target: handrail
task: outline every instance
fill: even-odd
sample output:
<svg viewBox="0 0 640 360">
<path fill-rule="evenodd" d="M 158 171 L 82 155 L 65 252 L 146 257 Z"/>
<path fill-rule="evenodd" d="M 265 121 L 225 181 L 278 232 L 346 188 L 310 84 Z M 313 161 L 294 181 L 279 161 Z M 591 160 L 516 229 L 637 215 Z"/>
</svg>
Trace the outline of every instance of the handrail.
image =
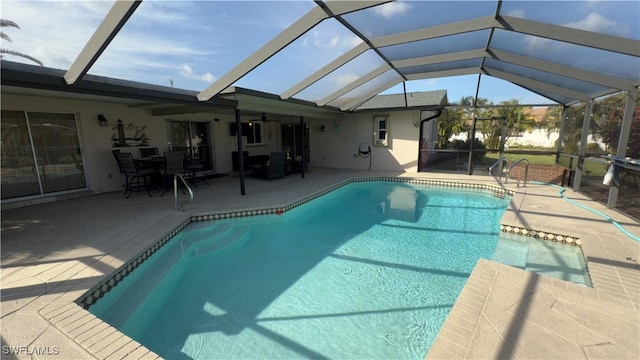
<svg viewBox="0 0 640 360">
<path fill-rule="evenodd" d="M 503 159 L 499 159 L 493 164 L 488 168 L 489 174 L 492 175 L 494 170 L 496 166 L 500 165 L 501 161 L 502 161 L 503 166 L 502 169 L 505 169 L 504 164 L 505 161 L 507 165 L 506 167 L 507 169 L 509 168 L 510 160 L 507 158 L 501 158 Z M 497 175 L 498 181 L 499 182 L 500 182 L 502 177 L 502 173 L 501 173 Z"/>
<path fill-rule="evenodd" d="M 182 175 L 178 173 L 177 172 L 174 176 L 173 186 L 174 188 L 174 210 L 178 210 L 184 211 L 184 203 L 183 201 L 182 206 L 179 210 L 178 208 L 178 198 L 177 185 L 178 185 L 177 181 L 178 177 L 182 182 L 188 191 L 190 196 L 189 202 L 193 201 L 194 196 L 192 190 L 188 185 Z"/>
<path fill-rule="evenodd" d="M 522 158 L 513 164 L 507 171 L 506 177 L 505 179 L 505 183 L 508 183 L 509 175 L 511 170 L 521 163 L 526 162 L 525 172 L 523 184 L 523 187 L 526 187 L 526 183 L 528 178 L 528 167 L 530 163 L 528 159 L 524 158 Z M 517 187 L 521 186 L 519 184 L 519 180 L 518 178 Z"/>
</svg>

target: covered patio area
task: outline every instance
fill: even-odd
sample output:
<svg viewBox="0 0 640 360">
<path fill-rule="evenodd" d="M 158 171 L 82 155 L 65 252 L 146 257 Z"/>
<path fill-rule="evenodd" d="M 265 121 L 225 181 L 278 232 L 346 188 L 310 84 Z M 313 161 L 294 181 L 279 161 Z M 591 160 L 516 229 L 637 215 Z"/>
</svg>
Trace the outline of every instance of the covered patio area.
<svg viewBox="0 0 640 360">
<path fill-rule="evenodd" d="M 49 358 L 84 359 L 157 358 L 155 354 L 90 314 L 75 303 L 80 296 L 145 248 L 193 216 L 215 213 L 286 205 L 354 178 L 363 177 L 415 177 L 453 182 L 498 185 L 492 177 L 445 174 L 415 174 L 311 168 L 304 178 L 293 176 L 275 181 L 246 179 L 246 196 L 238 195 L 238 179 L 230 176 L 213 179 L 196 190 L 194 202 L 185 204 L 185 211 L 174 211 L 174 199 L 170 196 L 150 198 L 141 193 L 128 199 L 116 192 L 2 211 L 2 327 L 8 330 L 2 334 L 3 357 L 24 358 L 40 350 Z M 502 224 L 573 236 L 580 239 L 594 289 L 588 288 L 483 260 L 479 262 L 427 357 L 432 358 L 529 358 L 535 356 L 551 358 L 637 358 L 640 354 L 638 310 L 640 306 L 640 244 L 619 231 L 611 222 L 616 222 L 635 236 L 640 236 L 640 223 L 568 189 L 565 196 L 611 218 L 607 219 L 560 199 L 557 188 L 532 184 L 518 188 L 513 184 L 502 184 L 516 193 L 502 219 Z"/>
</svg>

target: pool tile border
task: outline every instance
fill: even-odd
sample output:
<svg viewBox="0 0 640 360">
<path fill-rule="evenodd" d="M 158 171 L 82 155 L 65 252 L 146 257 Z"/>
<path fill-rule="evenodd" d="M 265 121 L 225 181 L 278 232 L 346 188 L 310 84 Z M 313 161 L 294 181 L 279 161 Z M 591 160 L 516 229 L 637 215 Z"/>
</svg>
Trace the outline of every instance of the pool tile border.
<svg viewBox="0 0 640 360">
<path fill-rule="evenodd" d="M 576 236 L 554 233 L 514 226 L 509 225 L 505 224 L 501 224 L 501 231 L 506 233 L 510 233 L 516 235 L 532 237 L 542 240 L 556 242 L 569 245 L 581 247 L 582 241 Z"/>
<path fill-rule="evenodd" d="M 221 212 L 193 215 L 175 228 L 167 233 L 158 241 L 152 244 L 140 252 L 127 262 L 117 269 L 109 276 L 92 287 L 76 300 L 76 304 L 87 310 L 113 288 L 123 280 L 152 255 L 166 244 L 190 223 L 253 216 L 276 214 L 282 214 L 317 198 L 351 183 L 383 181 L 407 183 L 435 188 L 446 188 L 464 191 L 488 193 L 496 197 L 504 198 L 508 195 L 513 196 L 516 192 L 500 187 L 491 185 L 453 182 L 411 178 L 373 177 L 362 177 L 349 179 L 319 191 L 289 204 L 265 208 L 247 209 L 228 212 Z"/>
</svg>

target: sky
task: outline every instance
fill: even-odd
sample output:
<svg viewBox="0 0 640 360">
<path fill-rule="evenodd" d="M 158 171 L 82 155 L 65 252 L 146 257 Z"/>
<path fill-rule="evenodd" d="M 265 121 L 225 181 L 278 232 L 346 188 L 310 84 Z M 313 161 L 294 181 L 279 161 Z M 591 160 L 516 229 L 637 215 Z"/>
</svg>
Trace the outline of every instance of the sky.
<svg viewBox="0 0 640 360">
<path fill-rule="evenodd" d="M 185 1 L 145 0 L 90 70 L 91 74 L 199 91 L 204 89 L 285 29 L 314 6 L 311 0 L 264 1 Z M 68 69 L 112 5 L 113 1 L 71 0 L 38 1 L 22 0 L 3 0 L 0 4 L 0 16 L 19 25 L 20 29 L 4 27 L 2 31 L 11 37 L 12 43 L 2 40 L 2 47 L 28 54 L 42 61 L 46 67 Z M 324 21 L 237 82 L 237 86 L 279 94 L 359 43 L 360 39 L 334 20 Z M 640 38 L 639 22 L 640 6 L 638 1 L 617 2 L 617 10 L 608 2 L 584 1 L 576 2 L 554 1 L 556 10 L 551 13 L 532 2 L 504 0 L 503 13 L 538 21 L 550 21 L 563 25 L 636 39 Z M 344 17 L 362 27 L 367 35 L 384 35 L 389 19 L 407 19 L 398 23 L 410 30 L 414 18 L 424 18 L 425 1 L 402 1 Z M 370 51 L 294 97 L 316 101 L 328 93 L 376 68 L 383 61 Z M 465 96 L 475 96 L 478 74 L 445 78 L 411 81 L 405 84 L 407 91 L 447 90 L 449 101 L 454 102 Z M 551 101 L 500 79 L 482 76 L 479 96 L 495 103 L 515 98 L 522 104 L 543 104 Z M 468 2 L 453 2 L 453 11 L 438 8 L 438 2 L 431 2 L 432 25 L 468 18 L 490 15 L 495 11 L 495 1 L 477 1 L 471 10 Z M 536 44 L 532 41 L 524 46 L 553 52 L 551 46 L 543 40 Z M 401 93 L 404 86 L 401 82 L 383 93 Z M 30 63 L 27 59 L 5 55 L 6 60 Z M 619 11 L 621 4 L 632 11 Z M 384 74 L 391 79 L 395 74 Z"/>
</svg>

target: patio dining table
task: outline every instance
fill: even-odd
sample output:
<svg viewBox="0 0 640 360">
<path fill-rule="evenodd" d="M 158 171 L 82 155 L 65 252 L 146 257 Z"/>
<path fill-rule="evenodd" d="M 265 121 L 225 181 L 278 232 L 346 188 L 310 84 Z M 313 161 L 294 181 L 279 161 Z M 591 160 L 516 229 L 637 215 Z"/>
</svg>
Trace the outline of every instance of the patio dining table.
<svg viewBox="0 0 640 360">
<path fill-rule="evenodd" d="M 158 170 L 160 173 L 160 170 L 164 169 L 164 168 L 166 164 L 166 158 L 163 156 L 152 156 L 150 157 L 143 157 L 135 159 L 136 163 L 141 167 L 148 168 L 152 168 Z"/>
<path fill-rule="evenodd" d="M 166 158 L 163 156 L 151 156 L 149 157 L 143 157 L 135 159 L 134 160 L 139 168 L 152 169 L 156 172 L 151 177 L 151 186 L 157 190 L 162 189 L 163 181 L 164 170 L 166 166 Z"/>
</svg>

